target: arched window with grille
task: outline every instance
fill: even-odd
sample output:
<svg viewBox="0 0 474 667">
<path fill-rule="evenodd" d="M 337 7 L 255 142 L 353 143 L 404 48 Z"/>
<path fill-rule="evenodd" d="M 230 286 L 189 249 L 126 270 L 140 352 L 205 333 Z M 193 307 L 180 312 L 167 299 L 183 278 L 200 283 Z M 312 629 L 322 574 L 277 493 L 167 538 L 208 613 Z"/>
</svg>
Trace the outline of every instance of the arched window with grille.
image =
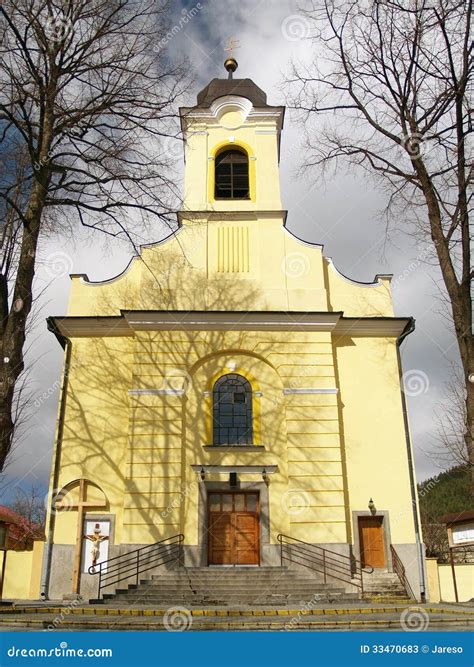
<svg viewBox="0 0 474 667">
<path fill-rule="evenodd" d="M 253 444 L 252 388 L 248 380 L 241 375 L 233 373 L 220 377 L 216 382 L 213 389 L 213 445 L 238 445 Z"/>
<path fill-rule="evenodd" d="M 231 149 L 225 150 L 218 154 L 215 160 L 215 199 L 249 199 L 249 163 L 247 154 L 243 150 Z"/>
</svg>

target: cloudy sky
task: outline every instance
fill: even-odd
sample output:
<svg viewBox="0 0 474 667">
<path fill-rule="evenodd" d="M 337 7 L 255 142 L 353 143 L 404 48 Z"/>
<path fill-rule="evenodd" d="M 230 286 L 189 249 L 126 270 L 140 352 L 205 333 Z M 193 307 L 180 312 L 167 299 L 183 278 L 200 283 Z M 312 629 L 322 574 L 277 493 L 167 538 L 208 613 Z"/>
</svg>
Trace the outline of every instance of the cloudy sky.
<svg viewBox="0 0 474 667">
<path fill-rule="evenodd" d="M 302 133 L 292 112 L 287 110 L 281 148 L 281 180 L 283 204 L 288 211 L 288 227 L 301 238 L 324 245 L 324 252 L 342 273 L 356 280 L 371 281 L 376 273 L 393 273 L 395 277 L 393 293 L 396 315 L 416 317 L 416 330 L 402 346 L 404 372 L 414 372 L 418 383 L 408 401 L 418 481 L 439 472 L 440 468 L 431 452 L 436 445 L 437 431 L 434 415 L 442 415 L 441 406 L 446 390 L 445 383 L 458 359 L 456 344 L 443 304 L 438 271 L 423 261 L 428 250 L 400 232 L 394 221 L 390 242 L 386 244 L 385 225 L 381 212 L 385 203 L 385 195 L 360 174 L 340 171 L 325 184 L 316 183 L 317 174 L 297 175 L 303 153 Z M 195 82 L 182 104 L 192 104 L 198 91 L 212 78 L 226 76 L 222 63 L 227 55 L 224 49 L 232 36 L 240 45 L 235 54 L 239 62 L 238 77 L 251 78 L 267 92 L 269 104 L 285 104 L 284 78 L 291 61 L 308 59 L 311 47 L 300 9 L 305 3 L 288 0 L 202 0 L 198 3 L 173 0 L 171 24 L 181 27 L 166 47 L 171 57 L 185 55 L 189 59 Z M 1 503 L 11 499 L 17 486 L 26 489 L 33 483 L 46 492 L 51 462 L 63 352 L 53 335 L 46 330 L 45 317 L 66 313 L 69 285 L 68 273 L 86 273 L 91 280 L 106 279 L 120 272 L 130 260 L 130 249 L 117 243 L 105 249 L 98 239 L 83 232 L 77 233 L 74 243 L 55 238 L 43 239 L 36 289 L 45 291 L 37 306 L 37 323 L 30 341 L 31 389 L 36 407 L 10 462 L 0 487 Z M 176 178 L 181 180 L 183 167 L 180 143 L 169 147 L 176 155 Z M 182 19 L 194 6 L 193 17 L 184 25 Z"/>
</svg>

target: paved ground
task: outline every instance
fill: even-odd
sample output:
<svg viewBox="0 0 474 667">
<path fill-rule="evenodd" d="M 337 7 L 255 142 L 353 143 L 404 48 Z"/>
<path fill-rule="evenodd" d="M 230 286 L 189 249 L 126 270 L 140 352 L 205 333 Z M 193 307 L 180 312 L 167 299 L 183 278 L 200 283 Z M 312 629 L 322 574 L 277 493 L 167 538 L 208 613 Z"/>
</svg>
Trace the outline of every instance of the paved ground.
<svg viewBox="0 0 474 667">
<path fill-rule="evenodd" d="M 445 630 L 468 631 L 474 626 L 474 607 L 454 604 L 408 604 L 398 605 L 359 603 L 329 606 L 317 605 L 305 606 L 299 609 L 292 609 L 272 607 L 238 607 L 186 608 L 182 607 L 158 608 L 148 606 L 90 605 L 76 601 L 56 603 L 49 601 L 45 603 L 23 604 L 17 603 L 13 606 L 0 608 L 0 631 L 29 630 L 150 630 L 154 631 L 167 630 L 175 631 L 192 630 L 293 630 L 401 630 Z"/>
</svg>

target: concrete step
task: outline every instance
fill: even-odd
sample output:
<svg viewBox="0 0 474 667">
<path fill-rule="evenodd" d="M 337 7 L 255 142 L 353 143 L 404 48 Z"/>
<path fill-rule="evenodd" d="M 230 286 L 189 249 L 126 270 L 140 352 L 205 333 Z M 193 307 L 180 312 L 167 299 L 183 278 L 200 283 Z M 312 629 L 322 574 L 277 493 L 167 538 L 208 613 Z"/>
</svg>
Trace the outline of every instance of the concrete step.
<svg viewBox="0 0 474 667">
<path fill-rule="evenodd" d="M 247 589 L 237 590 L 208 588 L 210 589 L 178 590 L 149 590 L 145 589 L 141 590 L 115 593 L 117 595 L 130 598 L 134 596 L 147 597 L 193 596 L 198 595 L 209 595 L 227 597 L 251 596 L 277 594 L 282 595 L 286 595 L 290 594 L 307 596 L 327 594 L 341 594 L 347 592 L 343 589 L 337 589 L 329 587 L 323 589 L 291 589 L 267 588 L 251 590 Z M 348 591 L 348 593 L 357 593 L 354 591 Z M 111 593 L 107 595 L 115 595 Z"/>
<path fill-rule="evenodd" d="M 400 582 L 396 583 L 397 582 L 386 584 L 388 583 L 380 583 L 380 584 L 369 582 L 371 583 L 363 582 L 364 584 L 364 589 L 368 589 L 366 590 L 373 589 L 387 589 L 387 590 L 391 589 L 395 590 L 396 589 L 404 590 L 404 589 Z"/>
<path fill-rule="evenodd" d="M 178 579 L 190 579 L 193 581 L 213 581 L 216 579 L 220 579 L 232 581 L 237 579 L 248 581 L 259 581 L 269 579 L 285 580 L 286 579 L 291 580 L 298 579 L 302 581 L 310 581 L 314 579 L 322 579 L 322 577 L 307 575 L 301 575 L 297 573 L 281 572 L 264 572 L 251 575 L 239 572 L 231 573 L 233 572 L 216 572 L 212 574 L 194 574 L 182 572 L 177 572 L 174 574 L 158 575 L 154 575 L 150 578 L 160 581 L 166 580 L 169 581 L 175 581 Z"/>
<path fill-rule="evenodd" d="M 186 568 L 182 567 L 171 570 L 163 570 L 159 576 L 164 576 L 168 574 L 172 575 L 178 573 L 187 573 L 193 576 L 195 575 L 212 576 L 216 573 L 226 573 L 253 576 L 260 576 L 266 574 L 285 574 L 292 575 L 294 574 L 303 576 L 312 574 L 313 570 L 309 569 L 295 568 L 282 568 L 277 566 L 265 568 L 260 567 L 248 568 L 220 567 L 194 568 Z"/>
<path fill-rule="evenodd" d="M 277 585 L 280 586 L 323 586 L 327 585 L 322 581 L 315 579 L 311 580 L 289 579 L 264 579 L 256 580 L 251 582 L 238 578 L 226 580 L 215 578 L 217 579 L 207 581 L 203 580 L 190 579 L 168 580 L 142 580 L 140 585 L 144 585 L 160 587 L 180 586 L 185 587 L 191 585 L 204 587 L 217 586 L 226 587 L 243 586 L 248 587 Z M 344 585 L 344 581 L 339 584 L 336 582 L 331 585 Z"/>
<path fill-rule="evenodd" d="M 260 597 L 286 597 L 301 598 L 326 597 L 330 596 L 335 597 L 348 596 L 357 600 L 358 593 L 347 593 L 342 590 L 335 590 L 331 589 L 316 592 L 310 591 L 284 592 L 276 591 L 250 592 L 223 593 L 211 590 L 194 593 L 190 591 L 186 592 L 151 593 L 145 592 L 131 592 L 127 594 L 110 595 L 104 594 L 104 599 L 117 599 L 128 600 L 139 599 L 144 600 L 173 599 L 194 599 L 199 597 L 214 598 L 220 598 L 225 600 L 236 599 L 254 599 Z"/>
<path fill-rule="evenodd" d="M 338 596 L 327 596 L 303 598 L 299 596 L 295 597 L 281 598 L 275 598 L 271 597 L 267 598 L 260 597 L 254 598 L 223 599 L 210 597 L 198 597 L 191 600 L 187 598 L 177 598 L 149 600 L 113 600 L 109 603 L 113 605 L 118 604 L 133 605 L 134 607 L 140 605 L 146 605 L 153 608 L 163 608 L 167 609 L 176 606 L 181 606 L 190 609 L 204 606 L 209 607 L 216 607 L 231 608 L 235 606 L 245 606 L 254 607 L 259 606 L 267 608 L 272 608 L 277 604 L 284 608 L 300 608 L 314 604 L 324 604 L 329 605 L 336 604 L 356 603 L 360 600 L 356 597 Z M 108 604 L 106 601 L 101 607 L 106 609 Z"/>
<path fill-rule="evenodd" d="M 223 577 L 215 576 L 214 578 L 186 577 L 167 578 L 152 577 L 141 579 L 139 583 L 155 585 L 188 585 L 190 582 L 195 584 L 208 586 L 213 584 L 230 585 L 238 584 L 240 585 L 253 586 L 263 584 L 287 584 L 292 585 L 296 584 L 307 585 L 325 585 L 324 580 L 317 578 L 307 578 L 279 576 L 273 577 L 265 577 L 249 579 L 238 576 L 230 577 Z M 333 585 L 343 585 L 347 582 L 334 579 L 330 579 Z M 129 583 L 136 584 L 133 581 Z M 329 577 L 327 580 L 329 584 Z"/>
<path fill-rule="evenodd" d="M 207 604 L 215 606 L 220 605 L 228 607 L 234 605 L 282 604 L 286 606 L 290 604 L 297 604 L 311 602 L 331 602 L 335 601 L 342 602 L 357 602 L 361 597 L 355 593 L 336 593 L 332 592 L 311 594 L 273 594 L 255 595 L 251 594 L 245 595 L 217 595 L 211 592 L 207 594 L 155 596 L 115 596 L 98 600 L 90 600 L 91 604 L 107 605 L 112 604 L 143 604 L 157 607 L 181 603 L 185 605 Z M 380 596 L 381 601 L 389 600 L 393 602 L 398 601 L 405 602 L 408 598 L 387 598 Z M 375 598 L 366 598 L 372 600 Z"/>
<path fill-rule="evenodd" d="M 300 609 L 311 604 L 312 600 L 299 599 L 277 600 L 272 599 L 266 600 L 259 598 L 255 599 L 231 601 L 225 602 L 221 600 L 203 598 L 192 601 L 175 599 L 167 601 L 160 600 L 153 604 L 148 605 L 154 608 L 160 608 L 169 609 L 178 606 L 188 609 L 192 609 L 199 608 L 203 606 L 214 607 L 223 607 L 229 609 L 238 604 L 252 607 L 257 606 L 270 609 L 275 606 L 276 601 L 281 607 L 291 609 L 298 608 Z M 330 599 L 316 601 L 330 605 L 337 603 L 352 603 L 356 600 L 336 599 L 331 598 Z M 135 605 L 142 604 L 142 601 L 137 600 L 129 603 Z"/>
<path fill-rule="evenodd" d="M 364 591 L 364 596 L 371 597 L 383 596 L 384 597 L 408 597 L 405 591 L 397 591 L 396 592 L 390 591 Z"/>
<path fill-rule="evenodd" d="M 305 582 L 297 581 L 293 582 L 283 581 L 257 581 L 251 586 L 246 583 L 239 582 L 229 583 L 218 581 L 206 583 L 193 581 L 189 582 L 185 581 L 181 582 L 154 582 L 144 583 L 137 587 L 127 587 L 119 591 L 142 590 L 167 591 L 196 589 L 201 590 L 212 588 L 216 590 L 228 591 L 253 590 L 266 590 L 269 588 L 289 589 L 294 590 L 326 590 L 328 587 L 333 588 L 343 588 L 343 586 L 332 586 L 318 582 Z"/>
<path fill-rule="evenodd" d="M 388 591 L 402 591 L 404 590 L 402 586 L 397 586 L 393 584 L 390 584 L 390 586 L 364 586 L 364 591 L 377 591 L 381 590 Z"/>
<path fill-rule="evenodd" d="M 379 593 L 375 594 L 371 593 L 364 593 L 363 598 L 370 600 L 392 600 L 397 601 L 395 600 L 405 601 L 410 599 L 405 593 L 401 593 L 396 595 L 392 594 Z"/>
<path fill-rule="evenodd" d="M 400 612 L 392 613 L 375 612 L 361 615 L 350 613 L 342 615 L 338 613 L 327 617 L 306 615 L 294 610 L 291 615 L 280 616 L 261 611 L 259 615 L 243 615 L 235 618 L 214 616 L 183 616 L 178 626 L 180 630 L 197 631 L 288 630 L 292 631 L 307 630 L 346 630 L 401 629 Z M 57 630 L 114 630 L 118 631 L 133 630 L 165 631 L 176 626 L 171 617 L 166 620 L 163 614 L 157 617 L 103 616 L 99 617 L 83 615 L 78 617 L 69 616 L 63 619 Z M 438 614 L 430 616 L 430 629 L 451 629 L 471 627 L 474 623 L 474 619 L 460 615 L 449 615 Z M 6 627 L 17 629 L 25 628 L 50 629 L 54 617 L 37 618 L 12 616 L 8 619 L 2 619 L 2 630 Z"/>
<path fill-rule="evenodd" d="M 161 578 L 164 577 L 172 577 L 180 575 L 194 577 L 202 577 L 211 579 L 216 576 L 228 576 L 254 578 L 259 578 L 267 576 L 293 576 L 312 577 L 311 570 L 300 572 L 296 570 L 283 570 L 280 568 L 274 568 L 266 570 L 262 570 L 258 568 L 247 570 L 240 570 L 232 568 L 223 568 L 199 570 L 194 570 L 187 568 L 173 571 L 168 571 L 158 574 L 154 573 L 153 576 Z"/>
<path fill-rule="evenodd" d="M 332 593 L 312 595 L 267 595 L 225 596 L 214 595 L 210 593 L 206 595 L 186 596 L 173 595 L 175 596 L 142 596 L 124 597 L 118 596 L 105 601 L 105 602 L 130 603 L 137 602 L 148 605 L 155 606 L 163 604 L 171 604 L 179 601 L 193 604 L 197 601 L 208 601 L 214 604 L 219 603 L 226 606 L 233 604 L 256 604 L 259 600 L 267 602 L 286 604 L 288 601 L 335 600 L 343 601 L 354 600 L 358 600 L 358 596 L 354 594 L 337 593 L 332 595 Z"/>
<path fill-rule="evenodd" d="M 136 588 L 118 589 L 117 592 L 127 592 L 131 590 L 166 591 L 206 590 L 212 589 L 214 590 L 229 591 L 252 590 L 267 590 L 273 588 L 277 588 L 280 590 L 315 590 L 325 590 L 329 588 L 345 590 L 343 587 L 325 585 L 318 582 L 315 583 L 311 582 L 306 583 L 296 582 L 257 582 L 251 587 L 241 583 L 229 584 L 220 582 L 216 582 L 211 585 L 206 585 L 201 583 L 191 582 L 191 584 L 185 582 L 177 584 L 167 583 L 153 583 L 147 584 L 143 584 Z"/>
</svg>

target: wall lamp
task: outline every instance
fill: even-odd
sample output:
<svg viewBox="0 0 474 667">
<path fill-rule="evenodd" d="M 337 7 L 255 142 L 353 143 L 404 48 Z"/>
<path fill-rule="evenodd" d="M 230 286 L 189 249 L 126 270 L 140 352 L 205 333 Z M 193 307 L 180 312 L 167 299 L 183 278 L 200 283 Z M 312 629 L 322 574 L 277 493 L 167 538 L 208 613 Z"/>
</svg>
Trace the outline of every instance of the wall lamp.
<svg viewBox="0 0 474 667">
<path fill-rule="evenodd" d="M 377 510 L 374 502 L 372 498 L 369 499 L 368 508 L 370 512 L 373 516 L 376 514 Z"/>
</svg>

